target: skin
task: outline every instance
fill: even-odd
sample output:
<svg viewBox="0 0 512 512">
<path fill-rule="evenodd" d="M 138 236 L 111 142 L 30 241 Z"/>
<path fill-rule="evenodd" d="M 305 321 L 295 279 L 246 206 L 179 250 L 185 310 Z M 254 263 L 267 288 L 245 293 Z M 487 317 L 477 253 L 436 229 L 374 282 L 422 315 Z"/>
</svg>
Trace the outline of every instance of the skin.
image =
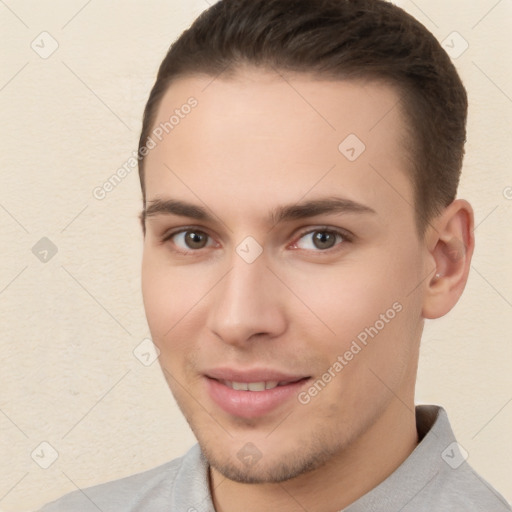
<svg viewBox="0 0 512 512">
<path fill-rule="evenodd" d="M 226 79 L 192 75 L 173 82 L 160 104 L 155 127 L 194 95 L 199 105 L 145 157 L 146 205 L 171 198 L 205 208 L 213 219 L 203 220 L 162 212 L 146 216 L 142 273 L 143 298 L 152 338 L 160 350 L 160 364 L 173 393 L 210 463 L 210 485 L 217 512 L 268 510 L 326 512 L 342 509 L 379 484 L 407 458 L 418 442 L 414 414 L 414 394 L 419 344 L 425 318 L 438 318 L 453 308 L 465 286 L 473 248 L 473 211 L 466 201 L 457 199 L 430 222 L 423 238 L 418 237 L 415 221 L 413 187 L 408 174 L 407 133 L 396 90 L 378 82 L 323 81 L 306 75 L 290 75 L 247 68 Z M 350 346 L 359 333 L 373 324 L 396 302 L 403 308 L 307 405 L 293 398 L 262 417 L 244 419 L 224 412 L 206 392 L 204 373 L 213 367 L 265 368 L 319 379 Z M 372 212 L 329 212 L 274 224 L 269 217 L 280 207 L 337 196 L 371 207 Z M 352 163 L 339 152 L 338 145 L 353 132 L 367 145 L 365 151 Z M 264 249 L 261 255 L 250 265 L 236 253 L 237 246 L 249 235 Z M 183 233 L 163 241 L 164 235 L 192 227 L 205 233 L 206 246 L 188 249 Z M 352 236 L 334 236 L 332 248 L 318 248 L 310 231 L 326 235 L 324 229 L 348 231 Z M 236 455 L 249 442 L 256 446 L 262 458 L 248 466 Z"/>
</svg>

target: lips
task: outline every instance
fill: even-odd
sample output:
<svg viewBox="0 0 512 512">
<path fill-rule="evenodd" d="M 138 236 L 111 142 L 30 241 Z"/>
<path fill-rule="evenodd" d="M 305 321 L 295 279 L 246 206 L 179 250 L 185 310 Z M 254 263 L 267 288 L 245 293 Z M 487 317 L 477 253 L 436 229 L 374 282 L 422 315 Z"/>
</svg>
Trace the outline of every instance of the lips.
<svg viewBox="0 0 512 512">
<path fill-rule="evenodd" d="M 291 383 L 307 377 L 307 375 L 293 374 L 267 369 L 252 369 L 242 370 L 227 368 L 216 368 L 204 372 L 207 377 L 222 381 L 247 383 L 264 382 Z"/>
<path fill-rule="evenodd" d="M 208 394 L 215 404 L 230 415 L 251 419 L 264 416 L 284 405 L 297 396 L 301 389 L 310 378 L 309 376 L 293 375 L 265 369 L 244 371 L 231 369 L 214 369 L 205 374 L 205 383 Z"/>
</svg>

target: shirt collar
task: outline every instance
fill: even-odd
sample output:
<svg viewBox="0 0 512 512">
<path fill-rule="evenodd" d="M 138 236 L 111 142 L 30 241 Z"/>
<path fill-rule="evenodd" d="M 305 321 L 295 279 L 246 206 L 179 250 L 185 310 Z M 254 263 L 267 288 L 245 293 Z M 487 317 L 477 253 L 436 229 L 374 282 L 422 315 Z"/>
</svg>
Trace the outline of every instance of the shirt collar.
<svg viewBox="0 0 512 512">
<path fill-rule="evenodd" d="M 380 512 L 401 510 L 432 483 L 440 473 L 450 469 L 442 457 L 443 451 L 453 445 L 452 449 L 456 450 L 455 437 L 449 422 L 446 412 L 442 407 L 430 405 L 416 406 L 416 424 L 420 442 L 406 460 L 390 475 L 382 482 L 347 508 L 343 512 Z"/>
</svg>

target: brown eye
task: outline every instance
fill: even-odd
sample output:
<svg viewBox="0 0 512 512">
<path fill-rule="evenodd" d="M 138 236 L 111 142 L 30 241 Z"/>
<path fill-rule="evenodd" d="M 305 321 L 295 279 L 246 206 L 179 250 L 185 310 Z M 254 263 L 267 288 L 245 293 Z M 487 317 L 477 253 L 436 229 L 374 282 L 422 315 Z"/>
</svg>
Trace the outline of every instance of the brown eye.
<svg viewBox="0 0 512 512">
<path fill-rule="evenodd" d="M 336 242 L 336 235 L 330 232 L 324 231 L 318 231 L 313 233 L 313 243 L 317 249 L 328 249 L 334 246 Z"/>
<path fill-rule="evenodd" d="M 195 249 L 200 249 L 206 246 L 208 240 L 208 236 L 204 233 L 197 231 L 186 231 L 185 234 L 184 241 L 188 248 Z"/>
<path fill-rule="evenodd" d="M 338 232 L 333 230 L 317 229 L 303 234 L 296 244 L 296 247 L 302 249 L 322 251 L 328 250 L 345 241 L 345 236 Z"/>
<path fill-rule="evenodd" d="M 171 240 L 173 243 L 180 251 L 185 252 L 192 250 L 199 250 L 212 245 L 213 242 L 209 235 L 202 231 L 193 229 L 188 229 L 177 232 L 165 238 L 164 240 Z"/>
</svg>

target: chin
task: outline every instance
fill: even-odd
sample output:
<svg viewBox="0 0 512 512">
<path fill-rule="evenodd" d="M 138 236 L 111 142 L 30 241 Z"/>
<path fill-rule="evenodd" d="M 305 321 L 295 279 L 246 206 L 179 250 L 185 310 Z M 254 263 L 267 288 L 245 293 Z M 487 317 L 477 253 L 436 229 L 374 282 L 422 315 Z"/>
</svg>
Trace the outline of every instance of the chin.
<svg viewBox="0 0 512 512">
<path fill-rule="evenodd" d="M 247 443 L 238 451 L 227 449 L 220 451 L 222 447 L 217 444 L 213 450 L 212 443 L 204 443 L 200 439 L 199 443 L 202 451 L 211 467 L 226 478 L 235 482 L 251 484 L 276 483 L 284 482 L 314 470 L 326 464 L 335 454 L 338 449 L 329 449 L 319 440 L 306 447 L 301 442 L 297 442 L 297 446 L 277 451 L 270 443 L 260 451 L 251 443 Z"/>
</svg>

